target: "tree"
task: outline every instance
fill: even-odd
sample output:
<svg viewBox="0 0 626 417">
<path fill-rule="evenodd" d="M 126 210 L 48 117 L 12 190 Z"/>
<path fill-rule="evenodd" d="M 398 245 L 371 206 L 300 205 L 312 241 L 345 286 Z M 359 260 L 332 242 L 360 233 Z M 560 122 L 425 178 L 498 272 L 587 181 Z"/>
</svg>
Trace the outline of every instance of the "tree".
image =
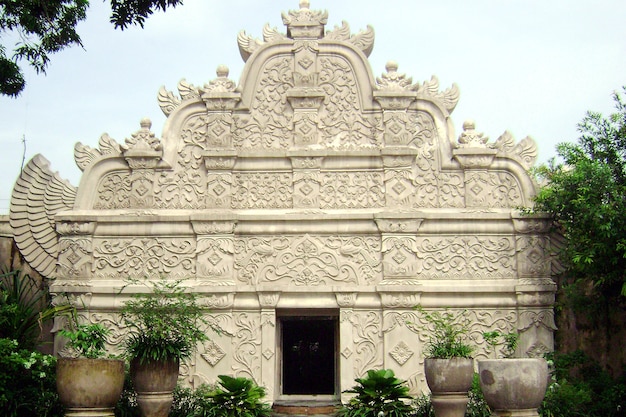
<svg viewBox="0 0 626 417">
<path fill-rule="evenodd" d="M 7 54 L 7 48 L 4 43 L 0 44 L 0 94 L 16 97 L 25 89 L 25 80 L 18 62 L 23 59 L 34 68 L 37 73 L 45 73 L 50 60 L 50 55 L 70 46 L 82 46 L 82 41 L 76 30 L 77 23 L 86 18 L 86 11 L 89 5 L 89 0 L 0 0 L 0 39 L 10 33 L 19 39 L 15 44 L 11 58 Z M 111 0 L 111 21 L 116 29 L 123 29 L 136 24 L 143 27 L 145 20 L 156 10 L 162 10 L 182 4 L 183 0 Z"/>
<path fill-rule="evenodd" d="M 574 280 L 588 282 L 597 293 L 616 301 L 622 301 L 626 293 L 626 104 L 623 95 L 626 90 L 625 86 L 622 93 L 614 93 L 616 112 L 606 117 L 599 113 L 589 111 L 577 128 L 581 134 L 577 143 L 562 143 L 557 146 L 557 154 L 563 159 L 562 163 L 551 162 L 538 168 L 539 177 L 546 182 L 536 197 L 535 210 L 548 212 L 552 214 L 565 239 L 561 254 L 561 260 Z"/>
</svg>

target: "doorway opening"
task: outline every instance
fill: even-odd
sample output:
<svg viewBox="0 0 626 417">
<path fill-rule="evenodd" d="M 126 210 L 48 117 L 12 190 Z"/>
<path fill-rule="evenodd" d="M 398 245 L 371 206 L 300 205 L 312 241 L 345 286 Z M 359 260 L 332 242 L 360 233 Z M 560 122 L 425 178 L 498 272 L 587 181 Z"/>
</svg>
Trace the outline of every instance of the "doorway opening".
<svg viewBox="0 0 626 417">
<path fill-rule="evenodd" d="M 280 363 L 281 384 L 283 396 L 322 396 L 330 398 L 337 396 L 338 378 L 337 368 L 338 364 L 337 350 L 338 342 L 338 316 L 333 312 L 311 312 L 307 314 L 300 311 L 294 314 L 285 313 L 279 316 L 281 338 L 280 338 L 282 357 Z"/>
</svg>

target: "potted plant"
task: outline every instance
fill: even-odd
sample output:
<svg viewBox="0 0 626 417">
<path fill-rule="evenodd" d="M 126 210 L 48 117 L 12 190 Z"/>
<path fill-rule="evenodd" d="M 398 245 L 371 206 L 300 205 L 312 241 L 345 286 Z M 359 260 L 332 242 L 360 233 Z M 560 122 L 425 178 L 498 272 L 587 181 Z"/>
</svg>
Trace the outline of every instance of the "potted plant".
<svg viewBox="0 0 626 417">
<path fill-rule="evenodd" d="M 358 378 L 354 380 L 359 384 L 344 392 L 349 393 L 353 393 L 357 395 L 338 410 L 337 417 L 355 417 L 370 416 L 403 417 L 412 414 L 412 407 L 404 401 L 411 399 L 406 381 L 399 380 L 395 375 L 393 371 L 389 369 L 381 370 L 368 370 L 366 378 Z"/>
<path fill-rule="evenodd" d="M 471 387 L 474 371 L 472 354 L 475 348 L 468 342 L 469 320 L 465 315 L 465 311 L 452 312 L 447 309 L 440 311 L 427 311 L 420 306 L 416 306 L 417 310 L 428 324 L 429 338 L 426 344 L 424 368 L 427 383 L 431 391 L 431 401 L 436 416 L 459 417 L 464 416 L 469 398 L 467 393 Z"/>
<path fill-rule="evenodd" d="M 538 416 L 537 408 L 541 405 L 546 392 L 548 381 L 548 368 L 547 361 L 542 358 L 513 358 L 517 347 L 519 337 L 518 333 L 503 333 L 496 331 L 483 333 L 483 338 L 497 357 L 497 350 L 501 345 L 502 358 L 478 360 L 479 381 L 485 400 L 493 412 L 495 416 Z"/>
<path fill-rule="evenodd" d="M 167 417 L 173 398 L 172 394 L 178 379 L 180 362 L 190 357 L 196 350 L 198 343 L 208 340 L 206 330 L 212 328 L 204 317 L 205 311 L 198 303 L 198 294 L 189 291 L 183 285 L 181 280 L 170 280 L 162 278 L 155 281 L 142 282 L 150 287 L 150 291 L 132 294 L 130 299 L 125 302 L 121 310 L 122 321 L 128 328 L 125 349 L 130 361 L 130 370 L 132 382 L 137 394 L 137 401 L 143 417 Z"/>
<path fill-rule="evenodd" d="M 59 334 L 67 339 L 67 346 L 75 353 L 77 357 L 65 357 L 57 359 L 56 370 L 56 379 L 57 390 L 61 403 L 66 407 L 66 416 L 70 416 L 113 417 L 114 409 L 123 389 L 125 372 L 125 365 L 122 359 L 106 358 L 105 345 L 109 330 L 99 323 L 94 324 L 73 324 L 71 329 L 62 329 Z"/>
</svg>

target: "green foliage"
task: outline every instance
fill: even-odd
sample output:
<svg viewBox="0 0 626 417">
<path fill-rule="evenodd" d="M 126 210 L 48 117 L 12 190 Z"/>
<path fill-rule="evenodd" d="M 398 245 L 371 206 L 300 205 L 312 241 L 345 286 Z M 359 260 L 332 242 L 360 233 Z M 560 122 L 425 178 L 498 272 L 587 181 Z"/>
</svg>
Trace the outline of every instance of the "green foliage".
<svg viewBox="0 0 626 417">
<path fill-rule="evenodd" d="M 617 417 L 626 415 L 626 378 L 613 379 L 596 363 L 580 351 L 567 354 L 551 353 L 547 359 L 553 364 L 552 381 L 548 388 L 545 398 L 539 411 L 542 417 Z"/>
<path fill-rule="evenodd" d="M 339 410 L 336 417 L 377 417 L 381 411 L 385 417 L 404 417 L 410 414 L 413 409 L 409 403 L 404 400 L 411 400 L 406 382 L 396 378 L 393 371 L 389 369 L 381 370 L 368 370 L 366 378 L 358 378 L 354 380 L 359 384 L 344 392 L 357 394 L 350 401 Z"/>
<path fill-rule="evenodd" d="M 27 274 L 23 274 L 18 270 L 0 274 L 0 338 L 7 338 L 16 340 L 21 348 L 32 349 L 38 344 L 42 325 L 57 315 L 66 312 L 71 308 L 67 306 L 53 306 L 48 293 L 36 279 Z"/>
<path fill-rule="evenodd" d="M 133 294 L 130 300 L 126 301 L 121 310 L 122 321 L 130 329 L 126 342 L 126 351 L 131 358 L 139 358 L 141 363 L 152 360 L 156 361 L 176 359 L 183 360 L 191 356 L 195 350 L 197 343 L 209 340 L 205 332 L 213 328 L 204 317 L 205 310 L 198 304 L 199 295 L 189 291 L 182 285 L 182 281 L 162 278 L 152 282 L 142 282 L 151 288 L 151 292 Z"/>
<path fill-rule="evenodd" d="M 82 46 L 82 41 L 76 30 L 77 24 L 86 18 L 86 11 L 89 5 L 89 0 L 0 0 L 0 38 L 7 33 L 13 33 L 20 40 L 14 45 L 12 56 L 8 57 L 6 46 L 0 44 L 0 94 L 17 97 L 25 86 L 24 74 L 18 64 L 19 60 L 25 60 L 39 73 L 45 73 L 51 55 L 68 47 L 76 45 Z M 143 27 L 145 19 L 156 10 L 162 10 L 182 4 L 182 0 L 111 0 L 112 15 L 111 20 L 115 27 L 123 29 L 135 23 Z"/>
<path fill-rule="evenodd" d="M 592 282 L 594 287 L 608 295 L 626 295 L 626 104 L 621 94 L 614 93 L 616 112 L 606 117 L 599 113 L 589 112 L 578 126 L 581 135 L 577 143 L 562 143 L 557 146 L 557 152 L 564 163 L 551 162 L 538 168 L 535 172 L 545 184 L 536 196 L 534 211 L 543 211 L 552 214 L 565 239 L 560 258 L 575 278 Z"/>
<path fill-rule="evenodd" d="M 155 11 L 161 10 L 164 11 L 169 7 L 174 7 L 183 3 L 182 0 L 111 0 L 112 14 L 110 19 L 116 28 L 124 29 L 133 24 L 138 24 L 143 28 L 145 20 Z"/>
<path fill-rule="evenodd" d="M 132 378 L 131 378 L 128 365 L 126 365 L 124 384 L 122 392 L 114 411 L 115 413 L 115 417 L 140 417 L 140 411 L 137 402 L 137 396 L 132 383 Z M 175 391 L 174 399 L 176 400 L 176 391 Z"/>
<path fill-rule="evenodd" d="M 455 313 L 451 312 L 447 309 L 443 311 L 427 311 L 421 306 L 416 306 L 415 308 L 429 325 L 428 331 L 430 332 L 429 339 L 426 345 L 426 356 L 430 358 L 446 359 L 455 357 L 470 358 L 474 350 L 473 346 L 469 345 L 466 341 L 468 337 L 470 322 L 466 315 L 464 310 Z"/>
<path fill-rule="evenodd" d="M 100 358 L 105 356 L 105 347 L 106 339 L 110 332 L 109 330 L 99 323 L 93 324 L 81 324 L 77 325 L 72 329 L 64 329 L 59 332 L 62 336 L 68 339 L 68 346 L 73 349 L 81 356 L 88 358 Z"/>
<path fill-rule="evenodd" d="M 225 375 L 219 375 L 219 387 L 210 391 L 206 391 L 200 397 L 204 397 L 206 401 L 203 403 L 197 403 L 195 413 L 192 417 L 269 417 L 271 414 L 271 407 L 262 401 L 266 393 L 264 388 L 257 385 L 253 380 L 243 377 L 232 377 Z"/>
<path fill-rule="evenodd" d="M 519 340 L 519 335 L 517 332 L 503 333 L 499 331 L 493 331 L 489 332 L 483 332 L 483 337 L 485 341 L 496 356 L 498 346 L 503 346 L 503 355 L 505 358 L 509 358 L 513 356 L 517 348 Z"/>
<path fill-rule="evenodd" d="M 62 417 L 64 413 L 63 407 L 60 402 L 56 390 L 56 360 L 53 356 L 43 354 L 39 352 L 20 348 L 17 341 L 0 337 L 0 408 L 4 417 Z"/>
</svg>

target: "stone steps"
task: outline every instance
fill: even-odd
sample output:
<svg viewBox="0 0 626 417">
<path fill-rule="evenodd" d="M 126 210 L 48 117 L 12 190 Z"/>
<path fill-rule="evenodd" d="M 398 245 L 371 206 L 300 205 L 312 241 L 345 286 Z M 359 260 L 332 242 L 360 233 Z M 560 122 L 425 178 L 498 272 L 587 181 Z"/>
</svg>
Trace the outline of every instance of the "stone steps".
<svg viewBox="0 0 626 417">
<path fill-rule="evenodd" d="M 335 416 L 336 412 L 340 405 L 338 402 L 321 402 L 317 401 L 313 402 L 309 401 L 292 401 L 288 402 L 282 402 L 274 403 L 273 407 L 273 417 L 328 417 Z"/>
</svg>

